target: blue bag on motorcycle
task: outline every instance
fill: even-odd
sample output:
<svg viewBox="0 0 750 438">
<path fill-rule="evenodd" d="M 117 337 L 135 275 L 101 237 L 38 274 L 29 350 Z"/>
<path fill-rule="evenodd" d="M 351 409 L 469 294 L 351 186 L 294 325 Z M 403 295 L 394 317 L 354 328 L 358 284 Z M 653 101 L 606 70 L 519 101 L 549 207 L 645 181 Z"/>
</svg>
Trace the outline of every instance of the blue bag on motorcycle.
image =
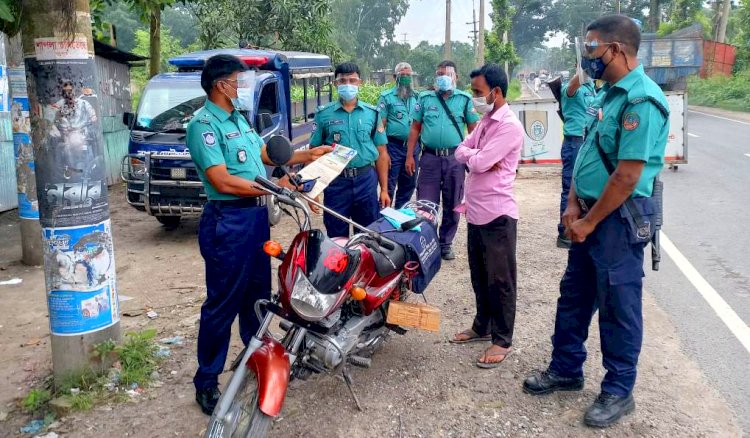
<svg viewBox="0 0 750 438">
<path fill-rule="evenodd" d="M 441 266 L 440 250 L 437 232 L 433 225 L 425 222 L 420 225 L 420 230 L 398 231 L 386 218 L 380 218 L 367 227 L 372 230 L 383 233 L 388 238 L 404 246 L 406 250 L 407 260 L 419 263 L 419 267 L 415 276 L 412 281 L 412 290 L 416 293 L 423 293 L 431 281 L 437 274 Z"/>
</svg>

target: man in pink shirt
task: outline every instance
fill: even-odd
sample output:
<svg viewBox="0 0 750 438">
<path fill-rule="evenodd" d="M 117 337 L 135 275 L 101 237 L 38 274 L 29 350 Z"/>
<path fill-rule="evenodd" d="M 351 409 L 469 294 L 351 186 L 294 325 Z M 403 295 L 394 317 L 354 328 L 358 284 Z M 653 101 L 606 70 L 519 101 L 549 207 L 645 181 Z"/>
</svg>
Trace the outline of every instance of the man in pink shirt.
<svg viewBox="0 0 750 438">
<path fill-rule="evenodd" d="M 476 129 L 458 147 L 455 153 L 456 160 L 466 165 L 469 171 L 465 187 L 465 211 L 468 224 L 468 254 L 472 285 L 476 296 L 477 312 L 472 327 L 454 336 L 451 342 L 460 343 L 491 340 L 491 344 L 475 363 L 481 368 L 493 368 L 498 366 L 511 351 L 516 305 L 516 245 L 518 210 L 513 192 L 513 187 L 524 136 L 524 128 L 505 100 L 508 84 L 506 72 L 496 64 L 487 64 L 471 73 L 474 104 L 477 111 L 485 113 Z"/>
</svg>

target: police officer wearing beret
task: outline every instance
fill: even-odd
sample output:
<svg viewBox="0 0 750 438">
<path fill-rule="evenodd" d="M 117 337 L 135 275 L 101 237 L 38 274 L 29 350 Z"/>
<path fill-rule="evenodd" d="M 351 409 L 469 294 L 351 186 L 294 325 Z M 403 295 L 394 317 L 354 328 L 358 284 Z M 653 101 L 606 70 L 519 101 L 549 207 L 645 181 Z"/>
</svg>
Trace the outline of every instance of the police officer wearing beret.
<svg viewBox="0 0 750 438">
<path fill-rule="evenodd" d="M 427 91 L 421 94 L 415 113 L 408 141 L 406 164 L 407 172 L 413 175 L 417 169 L 413 155 L 419 138 L 422 142 L 423 148 L 417 185 L 417 198 L 439 203 L 442 198 L 443 215 L 439 232 L 441 255 L 444 260 L 452 260 L 456 258 L 451 246 L 458 227 L 460 216 L 454 209 L 462 202 L 465 177 L 465 166 L 457 162 L 454 155 L 459 144 L 464 140 L 467 129 L 470 134 L 480 118 L 473 106 L 471 95 L 455 88 L 458 78 L 455 64 L 447 59 L 439 64 L 436 72 L 435 91 Z"/>
<path fill-rule="evenodd" d="M 394 72 L 395 86 L 381 93 L 378 103 L 378 107 L 385 126 L 388 142 L 387 148 L 390 159 L 390 165 L 388 181 L 388 194 L 394 201 L 394 208 L 399 209 L 410 200 L 416 187 L 416 175 L 407 173 L 405 167 L 408 137 L 419 95 L 412 89 L 412 67 L 407 62 L 401 62 L 395 68 Z M 413 154 L 413 158 L 418 161 L 419 157 L 419 149 L 415 148 Z"/>
<path fill-rule="evenodd" d="M 387 139 L 379 111 L 373 106 L 358 99 L 358 88 L 361 83 L 359 67 L 353 63 L 344 63 L 336 67 L 334 73 L 339 99 L 319 109 L 314 118 L 315 128 L 310 140 L 310 147 L 315 148 L 325 144 L 329 145 L 340 144 L 354 150 L 358 153 L 339 176 L 332 181 L 324 191 L 324 202 L 325 206 L 363 226 L 367 226 L 378 218 L 380 207 L 389 206 L 391 201 L 388 192 L 388 179 L 389 157 L 386 147 Z M 346 222 L 336 218 L 328 213 L 324 213 L 324 224 L 329 237 L 349 237 L 350 227 Z"/>
<path fill-rule="evenodd" d="M 247 345 L 260 326 L 253 309 L 256 300 L 269 297 L 271 290 L 271 269 L 269 257 L 262 252 L 262 245 L 271 236 L 264 191 L 260 190 L 253 181 L 257 175 L 266 176 L 264 164 L 273 165 L 267 155 L 264 142 L 239 111 L 238 90 L 241 84 L 237 76 L 247 68 L 238 58 L 228 55 L 216 55 L 207 60 L 201 75 L 201 85 L 208 96 L 204 107 L 197 111 L 187 127 L 186 142 L 199 177 L 203 184 L 208 200 L 204 207 L 199 226 L 199 247 L 205 262 L 207 297 L 202 306 L 197 348 L 198 368 L 194 378 L 196 400 L 205 414 L 211 415 L 219 397 L 218 376 L 223 371 L 231 335 L 231 326 L 238 315 L 241 340 Z M 330 151 L 329 147 L 309 151 L 299 151 L 294 154 L 291 164 L 307 163 Z"/>
<path fill-rule="evenodd" d="M 584 384 L 583 367 L 587 354 L 584 346 L 593 314 L 598 310 L 603 365 L 607 371 L 601 385 L 601 392 L 583 418 L 588 426 L 607 427 L 635 409 L 633 391 L 643 334 L 642 309 L 642 288 L 644 248 L 653 236 L 657 207 L 652 196 L 654 180 L 663 167 L 665 150 L 669 132 L 669 109 L 664 93 L 645 73 L 637 57 L 641 37 L 639 27 L 630 18 L 620 15 L 600 17 L 588 26 L 582 66 L 592 78 L 607 81 L 596 100 L 601 108 L 589 124 L 575 164 L 567 208 L 563 216 L 565 232 L 572 242 L 566 271 L 561 281 L 552 347 L 552 358 L 547 370 L 527 378 L 523 386 L 525 391 L 536 396 L 560 390 L 581 390 Z"/>
</svg>

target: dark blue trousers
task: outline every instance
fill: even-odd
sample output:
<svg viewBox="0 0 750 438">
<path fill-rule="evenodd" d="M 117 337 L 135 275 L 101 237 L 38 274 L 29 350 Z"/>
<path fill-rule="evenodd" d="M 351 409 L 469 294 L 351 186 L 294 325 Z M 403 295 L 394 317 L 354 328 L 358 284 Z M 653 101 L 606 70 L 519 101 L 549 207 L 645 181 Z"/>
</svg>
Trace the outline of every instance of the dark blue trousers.
<svg viewBox="0 0 750 438">
<path fill-rule="evenodd" d="M 410 201 L 416 187 L 417 176 L 417 172 L 410 176 L 406 171 L 405 164 L 407 153 L 407 148 L 404 142 L 388 142 L 387 147 L 391 162 L 388 179 L 388 191 L 389 195 L 393 201 L 393 208 L 400 209 L 405 204 Z M 419 165 L 419 154 L 420 146 L 418 142 L 413 153 L 417 168 Z"/>
<path fill-rule="evenodd" d="M 583 375 L 583 367 L 587 354 L 584 344 L 588 336 L 588 329 L 594 313 L 599 310 L 600 339 L 603 356 L 603 365 L 607 372 L 601 385 L 603 391 L 622 397 L 629 395 L 635 384 L 637 363 L 643 336 L 642 311 L 642 288 L 644 248 L 647 243 L 638 239 L 623 207 L 607 217 L 582 244 L 573 244 L 569 252 L 568 265 L 560 284 L 560 296 L 558 300 L 554 334 L 552 338 L 553 351 L 550 369 L 562 376 L 578 377 Z M 640 198 L 639 209 L 647 213 L 653 213 L 653 205 L 650 198 Z M 652 222 L 653 214 L 645 214 L 643 218 Z"/>
<path fill-rule="evenodd" d="M 417 189 L 417 197 L 421 200 L 428 200 L 440 204 L 442 199 L 443 214 L 439 232 L 439 239 L 441 250 L 450 247 L 456 234 L 460 218 L 460 214 L 453 211 L 460 204 L 463 198 L 463 190 L 465 179 L 465 168 L 463 164 L 457 162 L 454 156 L 440 157 L 424 152 L 421 158 Z"/>
<path fill-rule="evenodd" d="M 564 139 L 561 150 L 562 168 L 562 187 L 560 203 L 560 220 L 558 224 L 558 232 L 560 236 L 564 236 L 564 227 L 562 224 L 562 216 L 567 206 L 568 196 L 570 189 L 574 166 L 579 150 L 583 142 L 583 137 L 575 136 L 564 136 Z"/>
<path fill-rule="evenodd" d="M 372 168 L 354 177 L 338 176 L 324 191 L 324 205 L 329 208 L 363 226 L 367 226 L 378 218 L 379 214 L 378 180 L 376 170 Z M 324 224 L 329 237 L 348 237 L 350 232 L 350 225 L 324 212 Z"/>
<path fill-rule="evenodd" d="M 270 258 L 262 250 L 263 243 L 271 237 L 267 207 L 243 207 L 220 205 L 209 201 L 204 208 L 199 227 L 199 243 L 201 254 L 205 260 L 207 297 L 202 306 L 197 348 L 198 356 L 198 369 L 194 378 L 195 389 L 205 389 L 218 386 L 218 376 L 223 371 L 230 341 L 232 324 L 239 314 L 240 338 L 246 345 L 257 331 L 260 323 L 255 315 L 253 307 L 256 300 L 271 297 L 271 271 Z"/>
</svg>

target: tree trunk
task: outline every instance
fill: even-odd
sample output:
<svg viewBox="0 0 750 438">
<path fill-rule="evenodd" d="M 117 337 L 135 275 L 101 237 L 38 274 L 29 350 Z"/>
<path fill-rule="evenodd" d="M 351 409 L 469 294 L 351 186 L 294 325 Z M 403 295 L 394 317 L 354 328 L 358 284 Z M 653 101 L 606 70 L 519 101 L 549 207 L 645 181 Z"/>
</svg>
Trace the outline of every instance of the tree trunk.
<svg viewBox="0 0 750 438">
<path fill-rule="evenodd" d="M 150 26 L 150 39 L 149 56 L 150 60 L 149 65 L 149 79 L 159 73 L 161 60 L 160 58 L 161 42 L 160 32 L 161 16 L 161 11 L 157 5 L 151 13 Z"/>
<path fill-rule="evenodd" d="M 650 0 L 649 12 L 648 23 L 649 30 L 652 32 L 656 32 L 660 25 L 661 19 L 660 0 Z"/>
<path fill-rule="evenodd" d="M 723 0 L 723 7 L 721 13 L 721 18 L 719 24 L 717 40 L 718 42 L 723 43 L 725 42 L 728 19 L 731 8 L 731 0 Z"/>
<path fill-rule="evenodd" d="M 114 261 L 114 254 L 110 224 L 100 109 L 88 0 L 65 1 L 55 0 L 25 0 L 22 27 L 22 43 L 25 61 L 31 138 L 35 163 L 37 195 L 41 233 L 43 240 L 46 295 L 48 306 L 53 371 L 56 381 L 91 368 L 103 368 L 108 365 L 93 361 L 92 350 L 95 345 L 111 339 L 118 342 L 121 338 Z"/>
</svg>

